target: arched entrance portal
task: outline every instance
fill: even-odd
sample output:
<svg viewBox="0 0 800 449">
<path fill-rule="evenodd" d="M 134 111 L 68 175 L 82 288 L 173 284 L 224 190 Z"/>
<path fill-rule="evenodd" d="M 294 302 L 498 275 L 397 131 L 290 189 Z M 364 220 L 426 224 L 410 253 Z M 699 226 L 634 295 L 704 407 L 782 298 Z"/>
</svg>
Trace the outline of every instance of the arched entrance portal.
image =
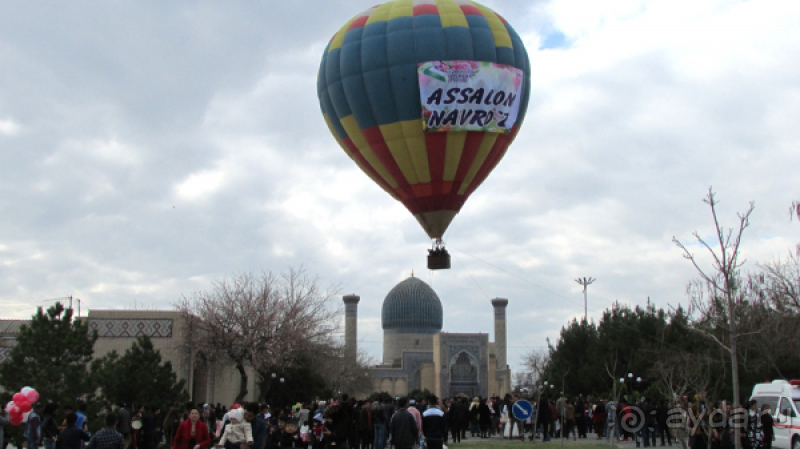
<svg viewBox="0 0 800 449">
<path fill-rule="evenodd" d="M 471 398 L 479 395 L 480 388 L 479 377 L 479 367 L 478 360 L 469 353 L 462 351 L 452 358 L 450 362 L 450 396 L 453 397 L 461 395 L 466 395 Z"/>
</svg>

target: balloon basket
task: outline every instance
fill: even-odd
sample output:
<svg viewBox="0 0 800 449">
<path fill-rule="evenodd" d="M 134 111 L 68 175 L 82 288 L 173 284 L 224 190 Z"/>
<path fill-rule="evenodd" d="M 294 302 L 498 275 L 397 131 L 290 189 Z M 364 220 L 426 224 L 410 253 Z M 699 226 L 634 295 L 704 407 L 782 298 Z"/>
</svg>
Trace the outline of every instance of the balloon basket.
<svg viewBox="0 0 800 449">
<path fill-rule="evenodd" d="M 433 270 L 450 269 L 451 265 L 450 256 L 446 249 L 442 248 L 441 249 L 429 250 L 428 261 L 428 269 Z"/>
</svg>

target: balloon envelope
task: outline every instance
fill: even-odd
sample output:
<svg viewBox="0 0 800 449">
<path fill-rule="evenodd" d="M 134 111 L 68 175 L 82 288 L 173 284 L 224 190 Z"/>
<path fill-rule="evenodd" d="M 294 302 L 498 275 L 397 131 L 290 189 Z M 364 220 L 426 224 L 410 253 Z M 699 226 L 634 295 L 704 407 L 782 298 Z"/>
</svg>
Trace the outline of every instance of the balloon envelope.
<svg viewBox="0 0 800 449">
<path fill-rule="evenodd" d="M 9 411 L 9 417 L 13 419 L 13 418 L 18 417 L 20 421 L 22 420 L 23 416 L 23 412 L 17 407 L 12 407 Z"/>
<path fill-rule="evenodd" d="M 24 413 L 29 412 L 32 408 L 32 406 L 30 402 L 26 400 L 18 404 L 18 408 Z"/>
<path fill-rule="evenodd" d="M 39 399 L 39 395 L 37 391 L 33 389 L 30 389 L 27 393 L 23 393 L 25 394 L 27 399 L 31 404 L 35 404 Z"/>
<path fill-rule="evenodd" d="M 13 395 L 12 399 L 14 403 L 18 406 L 22 403 L 24 402 L 28 402 L 28 401 L 27 397 L 23 394 L 21 393 L 17 393 Z"/>
<path fill-rule="evenodd" d="M 501 159 L 518 132 L 524 118 L 530 92 L 530 67 L 527 53 L 518 35 L 505 19 L 488 8 L 470 0 L 394 0 L 370 9 L 354 18 L 337 32 L 325 50 L 318 77 L 318 97 L 327 125 L 339 144 L 364 172 L 393 197 L 402 202 L 417 219 L 431 239 L 440 239 L 469 196 L 485 179 Z M 502 129 L 498 123 L 486 124 L 486 130 L 454 130 L 463 123 L 472 124 L 477 115 L 460 114 L 457 123 L 432 129 L 428 119 L 433 112 L 424 107 L 420 88 L 425 70 L 447 82 L 454 79 L 449 73 L 469 73 L 476 63 L 481 70 L 509 70 L 518 75 L 514 125 Z M 506 95 L 498 102 L 498 91 L 474 87 L 470 94 L 457 98 L 481 105 L 503 105 Z M 448 114 L 456 110 L 457 101 L 452 101 L 448 106 Z M 443 66 L 450 72 L 438 71 Z M 447 104 L 446 94 L 441 100 Z"/>
</svg>

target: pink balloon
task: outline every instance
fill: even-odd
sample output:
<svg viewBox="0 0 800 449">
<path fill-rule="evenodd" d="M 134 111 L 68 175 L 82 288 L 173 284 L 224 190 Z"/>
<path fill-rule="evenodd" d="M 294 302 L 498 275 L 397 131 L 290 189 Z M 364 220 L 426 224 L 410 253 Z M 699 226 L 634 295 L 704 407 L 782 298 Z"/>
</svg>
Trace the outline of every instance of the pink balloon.
<svg viewBox="0 0 800 449">
<path fill-rule="evenodd" d="M 17 393 L 13 395 L 13 402 L 18 406 L 23 402 L 28 402 L 28 400 L 26 396 L 21 393 Z"/>
<path fill-rule="evenodd" d="M 27 392 L 26 397 L 28 401 L 32 404 L 35 404 L 39 399 L 39 395 L 37 391 L 33 389 L 29 389 L 31 390 Z"/>
<path fill-rule="evenodd" d="M 16 407 L 12 407 L 10 411 L 9 412 L 9 416 L 10 418 L 19 417 L 21 420 L 23 413 L 20 409 Z"/>
<path fill-rule="evenodd" d="M 27 396 L 28 392 L 34 389 L 32 388 L 28 386 L 27 386 L 23 388 L 19 391 L 24 395 Z"/>
<path fill-rule="evenodd" d="M 32 408 L 31 402 L 25 401 L 19 404 L 18 405 L 19 409 L 24 413 L 29 412 Z"/>
<path fill-rule="evenodd" d="M 13 401 L 9 401 L 6 405 L 5 407 L 5 411 L 8 412 L 9 412 L 11 408 L 15 405 Z"/>
</svg>

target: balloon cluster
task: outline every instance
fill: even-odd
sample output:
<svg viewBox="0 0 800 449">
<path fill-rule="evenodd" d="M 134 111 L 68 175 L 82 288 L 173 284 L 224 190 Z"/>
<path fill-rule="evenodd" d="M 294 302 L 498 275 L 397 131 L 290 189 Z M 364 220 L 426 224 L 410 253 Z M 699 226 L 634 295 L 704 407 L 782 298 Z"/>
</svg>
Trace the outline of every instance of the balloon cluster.
<svg viewBox="0 0 800 449">
<path fill-rule="evenodd" d="M 8 402 L 4 410 L 9 414 L 9 420 L 11 425 L 18 425 L 27 421 L 28 416 L 33 406 L 39 399 L 39 395 L 37 391 L 30 387 L 24 387 L 21 391 L 13 395 L 12 401 Z"/>
</svg>

